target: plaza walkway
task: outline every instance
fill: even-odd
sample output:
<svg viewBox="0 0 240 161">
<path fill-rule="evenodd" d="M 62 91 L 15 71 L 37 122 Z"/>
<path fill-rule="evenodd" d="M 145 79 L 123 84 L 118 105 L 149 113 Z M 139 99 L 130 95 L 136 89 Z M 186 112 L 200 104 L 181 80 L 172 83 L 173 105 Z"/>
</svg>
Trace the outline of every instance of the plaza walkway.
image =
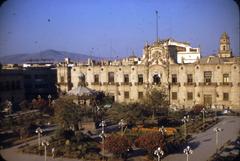
<svg viewBox="0 0 240 161">
<path fill-rule="evenodd" d="M 214 154 L 216 150 L 215 139 L 216 136 L 214 131 L 213 130 L 214 127 L 219 127 L 224 129 L 219 135 L 219 147 L 221 146 L 229 140 L 234 140 L 238 137 L 238 133 L 240 129 L 240 117 L 230 116 L 226 116 L 223 120 L 213 127 L 207 130 L 206 132 L 198 134 L 194 136 L 193 135 L 193 139 L 189 144 L 193 150 L 193 154 L 190 156 L 189 161 L 207 161 L 208 158 Z M 1 150 L 0 152 L 4 158 L 8 161 L 42 161 L 44 160 L 44 156 L 26 154 L 18 152 L 18 147 L 22 145 L 18 145 L 7 149 Z M 177 154 L 173 154 L 168 156 L 163 159 L 163 161 L 186 161 L 186 155 L 182 153 L 180 154 L 181 153 Z M 76 159 L 60 158 L 53 159 L 50 157 L 48 157 L 47 161 L 80 161 Z M 37 143 L 37 139 L 27 143 L 31 144 L 36 143 Z"/>
<path fill-rule="evenodd" d="M 219 133 L 219 147 L 220 147 L 229 140 L 233 141 L 237 139 L 239 130 L 240 130 L 240 117 L 232 116 L 226 116 L 223 121 L 220 122 L 213 127 L 209 129 L 203 133 L 197 134 L 193 136 L 194 140 L 190 141 L 189 146 L 193 149 L 193 153 L 194 154 L 190 155 L 189 161 L 207 161 L 216 151 L 216 134 L 213 130 L 214 127 L 218 127 L 223 129 L 224 130 Z M 177 154 L 170 155 L 164 158 L 163 161 L 186 161 L 186 154 L 181 153 Z"/>
</svg>

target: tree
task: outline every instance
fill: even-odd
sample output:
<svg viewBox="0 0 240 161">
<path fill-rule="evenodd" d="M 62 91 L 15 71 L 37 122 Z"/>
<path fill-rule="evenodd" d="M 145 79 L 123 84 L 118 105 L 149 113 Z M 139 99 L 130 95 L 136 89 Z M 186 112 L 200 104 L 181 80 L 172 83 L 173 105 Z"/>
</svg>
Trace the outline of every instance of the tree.
<svg viewBox="0 0 240 161">
<path fill-rule="evenodd" d="M 20 109 L 24 111 L 25 110 L 29 110 L 30 108 L 29 104 L 27 100 L 24 100 L 19 103 Z"/>
<path fill-rule="evenodd" d="M 109 119 L 116 123 L 123 119 L 127 122 L 131 124 L 135 124 L 137 121 L 141 121 L 144 122 L 144 121 L 149 115 L 148 111 L 145 106 L 145 105 L 138 103 L 122 104 L 116 103 L 112 105 L 112 108 L 108 109 L 106 113 L 108 119 Z"/>
<path fill-rule="evenodd" d="M 155 88 L 151 89 L 151 90 L 147 92 L 146 96 L 143 100 L 143 103 L 147 105 L 152 112 L 152 117 L 154 121 L 155 118 L 155 112 L 160 110 L 161 109 L 169 110 L 167 108 L 169 104 L 167 92 L 164 88 L 160 89 Z"/>
<path fill-rule="evenodd" d="M 126 151 L 127 152 L 128 149 L 131 148 L 131 143 L 129 139 L 125 136 L 123 136 L 114 134 L 106 138 L 105 145 L 106 150 L 107 150 L 115 155 L 120 156 L 124 157 L 123 156 Z"/>
<path fill-rule="evenodd" d="M 205 106 L 200 104 L 196 104 L 196 106 L 195 104 L 191 111 L 192 113 L 196 115 L 200 114 L 202 109 L 206 107 Z"/>
<path fill-rule="evenodd" d="M 159 147 L 164 150 L 165 148 L 166 150 L 165 141 L 164 143 L 164 138 L 161 134 L 160 132 L 155 132 L 151 133 L 147 133 L 143 135 L 138 137 L 135 141 L 135 144 L 137 147 L 145 149 L 148 153 L 149 155 L 153 155 L 154 150 L 155 150 Z"/>
<path fill-rule="evenodd" d="M 54 117 L 57 123 L 59 123 L 61 127 L 66 128 L 64 129 L 68 129 L 70 128 L 74 130 L 78 130 L 78 128 L 83 116 L 84 116 L 84 109 L 83 109 L 74 103 L 73 104 L 73 100 L 68 98 L 61 98 L 55 101 L 54 110 Z"/>
</svg>

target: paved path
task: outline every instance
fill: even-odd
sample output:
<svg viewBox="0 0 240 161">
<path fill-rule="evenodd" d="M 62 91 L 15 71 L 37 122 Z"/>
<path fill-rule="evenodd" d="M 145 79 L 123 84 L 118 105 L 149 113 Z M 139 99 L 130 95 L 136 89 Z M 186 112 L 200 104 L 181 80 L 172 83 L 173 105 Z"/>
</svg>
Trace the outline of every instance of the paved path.
<svg viewBox="0 0 240 161">
<path fill-rule="evenodd" d="M 193 153 L 194 154 L 190 155 L 189 161 L 207 161 L 216 151 L 216 135 L 214 131 L 213 130 L 214 127 L 219 127 L 223 129 L 224 129 L 219 135 L 219 147 L 220 147 L 229 140 L 233 141 L 237 139 L 239 130 L 240 130 L 240 117 L 230 116 L 229 117 L 225 117 L 223 121 L 219 122 L 218 124 L 204 132 L 193 136 L 195 138 L 188 144 L 192 147 L 193 151 Z M 176 154 L 170 155 L 164 158 L 163 161 L 186 161 L 186 155 L 182 153 L 183 154 L 178 153 L 180 154 Z"/>
<path fill-rule="evenodd" d="M 206 161 L 208 160 L 210 156 L 214 154 L 216 149 L 215 142 L 215 132 L 213 132 L 213 128 L 215 127 L 219 127 L 224 129 L 219 136 L 219 146 L 221 146 L 226 142 L 229 140 L 234 140 L 237 138 L 240 127 L 240 117 L 235 117 L 229 116 L 231 117 L 227 117 L 212 128 L 203 133 L 195 135 L 193 140 L 191 141 L 189 145 L 193 148 L 194 152 L 193 153 L 190 157 L 189 161 Z M 42 161 L 44 160 L 44 156 L 34 155 L 22 153 L 18 152 L 18 147 L 22 145 L 18 145 L 7 149 L 1 150 L 0 152 L 4 158 L 8 161 Z M 186 161 L 186 155 L 184 154 L 175 154 L 167 156 L 162 160 L 164 161 Z M 53 159 L 50 157 L 48 157 L 47 161 L 80 161 L 76 159 L 60 158 Z M 28 142 L 30 144 L 37 143 L 37 139 L 32 141 Z"/>
</svg>

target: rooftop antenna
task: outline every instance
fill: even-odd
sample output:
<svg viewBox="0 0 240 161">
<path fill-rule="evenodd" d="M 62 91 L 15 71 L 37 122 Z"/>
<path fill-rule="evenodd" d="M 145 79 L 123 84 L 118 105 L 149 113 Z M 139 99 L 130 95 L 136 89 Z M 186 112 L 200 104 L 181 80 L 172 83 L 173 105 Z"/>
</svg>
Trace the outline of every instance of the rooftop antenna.
<svg viewBox="0 0 240 161">
<path fill-rule="evenodd" d="M 158 34 L 158 11 L 157 10 L 155 11 L 156 15 L 156 41 L 158 42 L 159 41 Z"/>
</svg>

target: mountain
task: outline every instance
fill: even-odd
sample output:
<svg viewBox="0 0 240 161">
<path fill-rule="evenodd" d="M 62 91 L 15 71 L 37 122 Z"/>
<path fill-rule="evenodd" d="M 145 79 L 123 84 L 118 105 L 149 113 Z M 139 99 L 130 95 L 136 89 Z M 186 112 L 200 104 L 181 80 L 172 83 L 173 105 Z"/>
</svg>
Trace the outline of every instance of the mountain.
<svg viewBox="0 0 240 161">
<path fill-rule="evenodd" d="M 0 56 L 0 63 L 5 64 L 21 64 L 32 61 L 42 60 L 55 62 L 55 63 L 64 61 L 64 58 L 68 57 L 69 58 L 73 61 L 76 62 L 82 62 L 87 61 L 88 58 L 95 59 L 93 60 L 97 60 L 108 59 L 106 58 L 98 57 L 75 53 L 68 52 L 64 51 L 59 51 L 50 49 L 48 50 L 42 51 L 37 53 L 19 54 L 12 55 Z"/>
</svg>

